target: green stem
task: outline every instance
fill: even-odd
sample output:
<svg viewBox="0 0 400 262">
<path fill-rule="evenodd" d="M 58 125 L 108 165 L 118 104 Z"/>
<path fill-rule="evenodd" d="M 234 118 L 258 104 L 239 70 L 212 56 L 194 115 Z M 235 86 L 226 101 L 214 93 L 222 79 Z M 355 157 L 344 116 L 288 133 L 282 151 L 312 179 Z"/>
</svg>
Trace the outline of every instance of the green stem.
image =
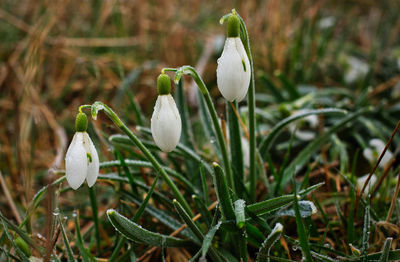
<svg viewBox="0 0 400 262">
<path fill-rule="evenodd" d="M 99 255 L 101 250 L 100 241 L 100 232 L 98 216 L 98 210 L 96 198 L 96 193 L 94 189 L 94 187 L 89 187 L 89 193 L 92 210 L 93 219 L 95 230 L 96 246 L 97 250 L 97 254 Z"/>
<path fill-rule="evenodd" d="M 254 203 L 256 199 L 256 185 L 257 181 L 256 170 L 256 143 L 255 138 L 256 132 L 255 128 L 256 124 L 255 115 L 255 88 L 254 69 L 253 60 L 251 52 L 249 38 L 247 29 L 245 23 L 238 13 L 237 15 L 240 20 L 240 35 L 247 54 L 249 59 L 251 70 L 251 77 L 250 84 L 248 92 L 248 103 L 249 125 L 249 142 L 250 164 L 249 176 L 250 184 L 250 198 Z"/>
<path fill-rule="evenodd" d="M 226 145 L 222 131 L 215 108 L 213 104 L 212 99 L 207 88 L 202 79 L 198 74 L 196 70 L 191 66 L 183 66 L 177 69 L 175 68 L 164 68 L 161 72 L 167 71 L 171 71 L 175 72 L 175 78 L 174 80 L 177 84 L 181 78 L 184 74 L 189 75 L 193 78 L 199 88 L 205 99 L 213 124 L 216 133 L 219 146 L 221 150 L 223 164 L 227 178 L 228 186 L 233 189 L 233 177 Z"/>
<path fill-rule="evenodd" d="M 113 110 L 102 102 L 95 102 L 92 106 L 92 116 L 95 120 L 99 110 L 103 110 L 107 115 L 114 123 L 118 127 L 129 137 L 142 152 L 145 156 L 152 164 L 154 167 L 160 174 L 164 180 L 172 190 L 177 200 L 184 208 L 188 213 L 192 215 L 192 212 L 189 205 L 181 193 L 178 188 L 168 175 L 164 169 L 148 149 L 144 145 L 134 133 L 122 122 Z"/>
</svg>

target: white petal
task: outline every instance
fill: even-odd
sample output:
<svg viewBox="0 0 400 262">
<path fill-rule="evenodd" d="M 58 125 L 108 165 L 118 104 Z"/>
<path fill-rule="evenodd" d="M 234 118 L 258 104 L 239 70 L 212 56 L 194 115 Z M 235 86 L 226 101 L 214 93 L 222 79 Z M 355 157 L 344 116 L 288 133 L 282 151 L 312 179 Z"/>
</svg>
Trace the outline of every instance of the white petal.
<svg viewBox="0 0 400 262">
<path fill-rule="evenodd" d="M 154 110 L 151 120 L 151 129 L 153 138 L 155 142 L 162 151 L 166 152 L 170 152 L 176 147 L 179 142 L 181 133 L 181 120 L 179 112 L 174 101 L 173 97 L 169 94 L 170 95 L 162 95 L 158 96 Z"/>
<path fill-rule="evenodd" d="M 86 150 L 83 144 L 83 132 L 76 132 L 70 145 L 67 151 L 66 158 L 65 157 L 66 165 L 66 178 L 70 186 L 75 190 L 79 188 L 85 180 L 87 173 L 87 159 Z"/>
<path fill-rule="evenodd" d="M 382 158 L 380 163 L 379 164 L 380 167 L 382 168 L 386 167 L 387 164 L 392 160 L 393 154 L 388 150 L 387 150 Z"/>
<path fill-rule="evenodd" d="M 368 183 L 364 192 L 364 194 L 368 194 L 374 184 L 376 183 L 377 179 L 376 175 L 374 174 L 373 174 L 370 179 Z M 370 174 L 367 174 L 361 177 L 357 178 L 357 182 L 356 187 L 357 185 L 358 190 L 362 190 L 363 186 L 369 175 Z"/>
<path fill-rule="evenodd" d="M 90 153 L 92 161 L 88 164 L 87 174 L 86 179 L 89 187 L 92 187 L 95 183 L 97 179 L 99 172 L 99 159 L 96 148 L 95 147 L 92 141 L 87 133 L 85 131 L 85 139 L 84 137 L 85 144 L 88 148 L 88 153 Z"/>
<path fill-rule="evenodd" d="M 246 52 L 243 44 L 239 37 L 235 39 L 236 43 L 236 47 L 238 51 L 238 52 L 242 59 L 245 65 L 246 70 L 245 70 L 244 76 L 242 80 L 242 86 L 241 91 L 237 99 L 238 102 L 244 99 L 247 94 L 250 82 L 251 76 L 251 72 L 250 63 Z"/>
<path fill-rule="evenodd" d="M 381 140 L 376 138 L 375 139 L 371 139 L 369 145 L 370 143 L 370 146 L 376 149 L 376 150 L 379 154 L 383 151 L 385 147 L 385 143 Z"/>
<path fill-rule="evenodd" d="M 315 133 L 311 131 L 301 130 L 296 130 L 295 136 L 301 140 L 305 141 L 309 141 L 314 139 L 315 137 Z"/>
<path fill-rule="evenodd" d="M 242 43 L 239 37 L 235 38 L 227 38 L 225 44 L 221 57 L 218 59 L 217 76 L 217 81 L 218 87 L 222 95 L 229 101 L 237 100 L 240 101 L 246 96 L 250 81 L 251 71 L 250 64 Z"/>
<path fill-rule="evenodd" d="M 369 149 L 371 148 L 367 148 L 363 150 L 363 155 L 369 162 L 373 162 L 375 158 L 373 151 L 374 150 Z"/>
</svg>

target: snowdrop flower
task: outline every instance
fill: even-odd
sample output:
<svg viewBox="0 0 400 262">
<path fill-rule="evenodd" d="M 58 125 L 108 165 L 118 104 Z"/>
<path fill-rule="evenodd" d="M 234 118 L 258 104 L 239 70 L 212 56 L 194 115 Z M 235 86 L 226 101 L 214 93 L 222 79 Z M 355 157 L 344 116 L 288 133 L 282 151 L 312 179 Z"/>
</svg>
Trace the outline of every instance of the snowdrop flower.
<svg viewBox="0 0 400 262">
<path fill-rule="evenodd" d="M 235 100 L 240 101 L 246 96 L 250 84 L 251 72 L 250 63 L 242 42 L 239 36 L 239 32 L 240 22 L 238 17 L 233 9 L 232 15 L 229 18 L 227 24 L 227 37 L 223 51 L 221 56 L 218 60 L 217 73 L 217 82 L 218 88 L 225 99 L 229 101 Z"/>
<path fill-rule="evenodd" d="M 174 100 L 170 93 L 171 86 L 170 77 L 163 73 L 158 76 L 157 82 L 157 86 L 159 95 L 157 99 L 153 114 L 151 120 L 151 130 L 153 138 L 155 142 L 160 149 L 165 152 L 169 152 L 175 149 L 175 148 L 179 142 L 181 133 L 181 120 L 180 115 Z"/>
<path fill-rule="evenodd" d="M 379 157 L 385 147 L 385 143 L 382 140 L 378 139 L 371 139 L 369 143 L 370 147 L 367 148 L 363 150 L 363 154 L 366 159 L 371 163 L 373 163 L 378 160 Z M 386 150 L 386 151 L 380 163 L 379 162 L 379 167 L 384 168 L 391 160 L 393 156 L 392 152 L 390 150 Z"/>
<path fill-rule="evenodd" d="M 345 62 L 347 66 L 347 68 L 344 77 L 345 83 L 350 84 L 351 84 L 365 77 L 369 71 L 369 68 L 368 64 L 361 60 L 355 57 L 349 56 Z"/>
<path fill-rule="evenodd" d="M 65 160 L 66 170 L 66 178 L 70 186 L 75 190 L 79 188 L 83 183 L 86 180 L 89 187 L 92 187 L 96 181 L 99 171 L 99 160 L 97 152 L 92 141 L 86 131 L 88 122 L 86 114 L 81 112 L 77 115 L 75 124 L 76 132 L 70 145 L 67 151 Z"/>
<path fill-rule="evenodd" d="M 299 139 L 303 141 L 308 141 L 313 140 L 316 136 L 315 132 L 313 131 L 303 130 L 297 129 L 296 131 L 296 127 L 297 125 L 295 121 L 295 123 L 291 123 L 288 127 L 290 132 L 296 132 L 294 135 Z M 319 121 L 317 116 L 315 115 L 310 115 L 299 120 L 306 122 L 309 126 L 310 128 L 315 129 L 318 125 Z M 300 109 L 294 114 L 301 114 L 306 112 L 309 110 L 304 109 Z"/>
<path fill-rule="evenodd" d="M 364 195 L 367 195 L 370 191 L 373 186 L 377 181 L 377 176 L 374 174 L 373 174 L 370 179 L 368 183 L 364 192 Z M 367 179 L 369 175 L 370 174 L 367 174 L 361 177 L 357 178 L 357 181 L 356 186 L 359 191 L 361 191 L 363 187 L 365 182 Z"/>
</svg>

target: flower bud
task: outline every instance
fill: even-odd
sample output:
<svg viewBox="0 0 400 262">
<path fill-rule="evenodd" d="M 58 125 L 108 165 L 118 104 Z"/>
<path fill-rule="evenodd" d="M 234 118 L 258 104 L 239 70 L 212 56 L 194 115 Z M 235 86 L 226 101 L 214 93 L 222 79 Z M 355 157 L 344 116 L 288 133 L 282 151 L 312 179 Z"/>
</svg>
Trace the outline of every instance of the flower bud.
<svg viewBox="0 0 400 262">
<path fill-rule="evenodd" d="M 181 133 L 181 120 L 180 115 L 174 100 L 170 94 L 166 94 L 164 95 L 159 95 L 157 99 L 153 114 L 151 120 L 151 130 L 153 138 L 155 142 L 160 149 L 165 152 L 169 152 L 175 149 L 175 148 L 179 142 Z"/>
<path fill-rule="evenodd" d="M 228 29 L 227 27 L 228 38 L 226 39 L 224 48 L 221 56 L 218 60 L 217 75 L 217 81 L 218 87 L 223 97 L 229 101 L 235 100 L 240 101 L 246 96 L 250 84 L 251 72 L 250 63 L 242 42 L 239 36 L 239 32 L 240 20 L 234 12 L 228 19 Z"/>
<path fill-rule="evenodd" d="M 227 37 L 239 37 L 240 23 L 240 21 L 238 17 L 235 13 L 235 10 L 233 10 L 233 14 L 228 18 L 227 27 Z"/>
<path fill-rule="evenodd" d="M 170 94 L 171 86 L 171 81 L 168 75 L 167 75 L 163 73 L 159 75 L 157 79 L 157 86 L 158 94 L 161 95 L 166 95 Z"/>
<path fill-rule="evenodd" d="M 75 124 L 75 125 L 76 132 L 85 132 L 87 129 L 88 124 L 88 120 L 86 114 L 82 112 L 79 112 L 76 117 Z"/>
<path fill-rule="evenodd" d="M 77 132 L 75 133 L 72 141 L 67 151 L 65 160 L 66 172 L 66 178 L 70 186 L 75 190 L 79 188 L 86 179 L 89 187 L 93 186 L 96 181 L 99 171 L 99 160 L 97 152 L 92 141 L 86 131 L 87 125 L 87 116 L 83 113 L 78 113 L 76 120 L 76 128 Z"/>
</svg>

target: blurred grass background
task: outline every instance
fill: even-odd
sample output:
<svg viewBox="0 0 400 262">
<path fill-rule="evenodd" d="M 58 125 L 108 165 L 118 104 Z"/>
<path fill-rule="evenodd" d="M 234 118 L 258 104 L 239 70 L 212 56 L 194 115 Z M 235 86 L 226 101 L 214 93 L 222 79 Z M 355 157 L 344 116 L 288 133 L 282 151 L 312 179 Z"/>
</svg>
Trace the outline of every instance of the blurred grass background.
<svg viewBox="0 0 400 262">
<path fill-rule="evenodd" d="M 384 94 L 385 99 L 394 100 L 400 98 L 389 92 L 400 80 L 399 66 L 400 56 L 400 2 L 396 0 L 373 1 L 369 0 L 336 1 L 332 0 L 320 1 L 279 0 L 261 1 L 165 1 L 93 0 L 77 1 L 23 0 L 19 1 L 1 0 L 0 6 L 0 170 L 16 204 L 26 207 L 39 188 L 47 183 L 48 168 L 63 168 L 64 153 L 74 132 L 74 119 L 78 106 L 100 100 L 112 106 L 132 126 L 139 124 L 147 126 L 156 96 L 155 80 L 162 67 L 177 67 L 185 64 L 201 66 L 204 70 L 202 75 L 215 97 L 220 96 L 216 86 L 216 62 L 222 47 L 225 27 L 218 24 L 219 18 L 235 7 L 247 23 L 256 70 L 256 87 L 260 90 L 266 84 L 262 80 L 265 75 L 280 86 L 275 76 L 279 72 L 283 72 L 291 82 L 298 84 L 311 84 L 321 88 L 326 85 L 350 88 L 356 98 L 367 87 L 373 88 L 370 98 L 373 104 L 378 94 Z M 355 57 L 370 67 L 368 75 L 361 81 L 346 84 L 346 58 Z M 91 134 L 98 134 L 96 139 L 103 159 L 108 158 L 107 147 L 101 142 L 102 130 L 113 127 L 107 125 L 99 126 L 99 122 L 92 121 Z M 140 120 L 135 113 L 136 103 L 148 118 Z M 0 202 L 1 207 L 7 206 L 7 200 L 1 193 Z"/>
</svg>

